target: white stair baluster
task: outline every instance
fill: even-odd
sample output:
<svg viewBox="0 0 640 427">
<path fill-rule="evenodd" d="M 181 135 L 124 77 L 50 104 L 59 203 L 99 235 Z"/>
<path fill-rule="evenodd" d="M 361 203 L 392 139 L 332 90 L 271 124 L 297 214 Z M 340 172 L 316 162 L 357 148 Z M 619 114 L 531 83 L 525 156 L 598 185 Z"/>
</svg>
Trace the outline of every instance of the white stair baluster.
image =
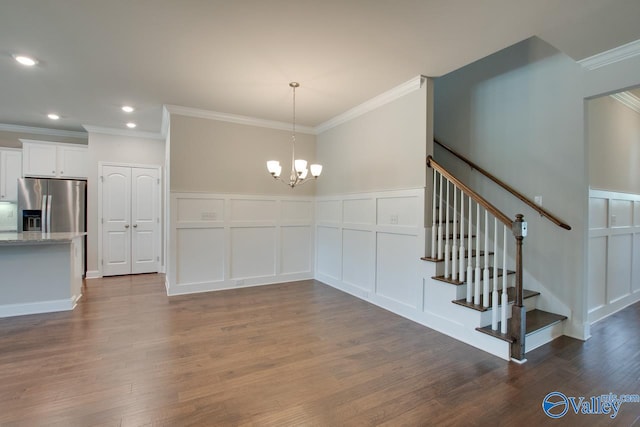
<svg viewBox="0 0 640 427">
<path fill-rule="evenodd" d="M 472 207 L 473 203 L 471 198 L 469 198 L 468 207 L 468 234 L 467 243 L 468 247 L 467 266 L 466 285 L 467 283 L 467 295 L 466 302 L 471 303 L 473 299 L 473 287 L 474 285 L 473 280 L 472 251 L 472 225 L 473 221 L 472 212 Z"/>
<path fill-rule="evenodd" d="M 439 220 L 438 229 L 438 246 L 437 259 L 442 259 L 442 254 L 443 248 L 442 250 L 443 238 L 443 208 L 444 210 L 443 203 L 443 176 L 444 175 L 440 174 L 439 187 L 439 193 L 438 214 Z"/>
<path fill-rule="evenodd" d="M 448 179 L 445 179 L 446 183 L 446 210 L 445 229 L 446 227 L 445 236 L 444 263 L 445 278 L 449 279 L 451 277 L 450 262 L 451 254 L 450 249 L 450 210 L 449 206 L 450 198 L 450 183 Z"/>
<path fill-rule="evenodd" d="M 436 180 L 437 176 L 437 172 L 434 168 L 433 173 L 433 191 L 432 214 L 432 219 L 431 242 L 431 249 L 430 256 L 435 259 L 437 256 L 436 250 L 437 238 L 438 233 L 437 228 L 440 224 L 437 224 L 436 211 L 436 198 L 437 182 Z"/>
<path fill-rule="evenodd" d="M 498 327 L 498 310 L 499 306 L 498 277 L 497 256 L 498 252 L 498 220 L 494 216 L 494 245 L 493 268 L 494 276 L 493 278 L 492 305 L 492 329 L 497 331 Z"/>
<path fill-rule="evenodd" d="M 464 193 L 461 189 L 460 194 L 461 195 L 460 202 L 460 236 L 459 259 L 459 281 L 464 283 L 465 279 L 464 275 L 465 267 L 465 252 L 464 229 Z"/>
<path fill-rule="evenodd" d="M 458 256 L 457 233 L 457 224 L 456 220 L 457 214 L 457 188 L 454 183 L 453 186 L 453 231 L 451 253 L 452 277 L 453 281 L 458 279 Z"/>
<path fill-rule="evenodd" d="M 489 211 L 485 210 L 485 214 L 484 247 L 484 260 L 483 283 L 483 307 L 488 308 L 489 306 L 490 280 L 489 257 L 489 221 L 488 212 Z"/>
<path fill-rule="evenodd" d="M 507 242 L 508 228 L 505 224 L 503 234 L 503 253 L 502 266 L 503 270 L 502 283 L 501 320 L 501 334 L 507 334 L 507 311 L 508 305 L 507 282 Z"/>
<path fill-rule="evenodd" d="M 481 278 L 480 255 L 480 226 L 481 222 L 480 213 L 480 206 L 477 202 L 476 205 L 476 260 L 474 276 L 475 289 L 474 290 L 474 304 L 480 305 L 481 285 Z"/>
</svg>

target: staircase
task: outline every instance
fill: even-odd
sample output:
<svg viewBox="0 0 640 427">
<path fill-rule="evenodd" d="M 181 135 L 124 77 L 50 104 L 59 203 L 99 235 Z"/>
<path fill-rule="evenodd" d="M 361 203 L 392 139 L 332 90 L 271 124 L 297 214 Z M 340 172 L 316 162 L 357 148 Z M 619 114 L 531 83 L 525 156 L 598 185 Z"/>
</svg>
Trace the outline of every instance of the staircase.
<svg viewBox="0 0 640 427">
<path fill-rule="evenodd" d="M 456 325 L 458 331 L 450 335 L 504 358 L 524 363 L 526 353 L 562 335 L 566 316 L 537 309 L 540 292 L 523 288 L 522 279 L 523 266 L 522 245 L 527 233 L 526 222 L 521 214 L 512 220 L 453 176 L 429 156 L 427 163 L 433 170 L 433 216 L 430 256 L 421 258 L 425 263 L 423 278 L 425 290 L 433 301 L 431 310 Z"/>
</svg>

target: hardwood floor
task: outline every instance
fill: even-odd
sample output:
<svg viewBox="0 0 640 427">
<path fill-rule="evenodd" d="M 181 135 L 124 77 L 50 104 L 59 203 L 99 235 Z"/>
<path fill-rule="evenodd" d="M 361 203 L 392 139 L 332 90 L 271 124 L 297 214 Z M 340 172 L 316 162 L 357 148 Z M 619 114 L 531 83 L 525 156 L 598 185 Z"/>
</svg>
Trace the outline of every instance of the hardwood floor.
<svg viewBox="0 0 640 427">
<path fill-rule="evenodd" d="M 624 403 L 614 421 L 604 415 L 575 415 L 571 411 L 560 420 L 552 420 L 542 412 L 542 400 L 548 392 L 559 391 L 569 396 L 640 393 L 640 303 L 592 326 L 593 338 L 585 342 L 563 337 L 528 354 L 525 366 L 509 363 L 322 284 L 309 281 L 167 298 L 162 275 L 139 275 L 87 281 L 82 301 L 73 312 L 0 319 L 0 426 L 183 426 L 266 425 L 270 426 L 451 425 L 480 426 L 499 425 L 640 425 L 640 403 Z"/>
</svg>

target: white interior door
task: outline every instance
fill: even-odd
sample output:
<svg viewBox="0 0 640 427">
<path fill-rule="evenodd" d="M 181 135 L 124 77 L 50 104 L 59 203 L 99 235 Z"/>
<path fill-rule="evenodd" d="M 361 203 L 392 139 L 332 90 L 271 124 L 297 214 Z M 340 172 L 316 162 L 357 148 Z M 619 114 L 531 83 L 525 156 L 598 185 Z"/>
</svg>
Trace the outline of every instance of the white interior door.
<svg viewBox="0 0 640 427">
<path fill-rule="evenodd" d="M 158 272 L 158 265 L 159 219 L 158 206 L 159 172 L 157 168 L 131 168 L 131 215 L 132 231 L 131 254 L 131 270 L 132 274 Z"/>
<path fill-rule="evenodd" d="M 131 274 L 131 167 L 103 166 L 102 173 L 103 178 L 102 201 L 102 220 L 103 250 L 102 254 L 103 264 L 103 276 Z"/>
<path fill-rule="evenodd" d="M 102 256 L 103 276 L 134 274 L 154 272 L 159 271 L 159 248 L 160 238 L 159 208 L 160 188 L 159 181 L 160 168 L 146 167 L 114 166 L 102 165 Z"/>
</svg>

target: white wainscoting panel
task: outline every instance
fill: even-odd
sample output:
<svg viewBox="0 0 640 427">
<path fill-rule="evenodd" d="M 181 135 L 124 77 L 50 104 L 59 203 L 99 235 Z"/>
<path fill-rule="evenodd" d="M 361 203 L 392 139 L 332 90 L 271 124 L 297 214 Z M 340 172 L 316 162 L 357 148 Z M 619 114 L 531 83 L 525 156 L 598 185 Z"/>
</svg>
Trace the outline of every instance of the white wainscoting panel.
<svg viewBox="0 0 640 427">
<path fill-rule="evenodd" d="M 233 227 L 231 231 L 231 279 L 239 279 L 266 276 L 272 276 L 276 274 L 276 232 L 275 227 Z"/>
<path fill-rule="evenodd" d="M 281 273 L 285 274 L 302 273 L 306 273 L 312 270 L 312 260 L 309 254 L 313 252 L 312 244 L 313 240 L 313 230 L 308 226 L 283 226 L 281 229 L 281 246 L 280 259 Z"/>
<path fill-rule="evenodd" d="M 422 307 L 422 279 L 419 273 L 420 259 L 424 254 L 425 231 L 424 224 L 424 188 L 331 196 L 324 196 L 316 198 L 316 279 L 403 316 L 415 319 L 419 317 L 418 307 Z"/>
<path fill-rule="evenodd" d="M 342 279 L 345 283 L 355 287 L 365 292 L 374 292 L 376 249 L 375 233 L 369 230 L 363 230 L 343 229 L 342 249 L 343 257 L 343 275 Z"/>
<path fill-rule="evenodd" d="M 376 220 L 375 199 L 350 199 L 343 201 L 343 222 L 347 224 L 365 224 L 370 225 L 375 224 Z"/>
<path fill-rule="evenodd" d="M 418 289 L 422 284 L 417 271 L 417 264 L 420 258 L 416 256 L 418 244 L 416 244 L 416 235 L 386 233 L 382 232 L 377 234 L 376 287 L 376 294 L 412 308 L 416 308 L 422 305 Z"/>
<path fill-rule="evenodd" d="M 176 193 L 171 193 L 170 214 L 169 258 L 167 276 L 167 293 L 173 295 L 276 283 L 314 278 L 314 199 L 309 197 L 254 196 L 246 195 L 194 193 Z"/>
<path fill-rule="evenodd" d="M 336 227 L 322 226 L 318 225 L 316 232 L 316 242 L 317 240 L 316 251 L 317 256 L 316 263 L 316 270 L 323 276 L 331 278 L 333 280 L 340 280 L 342 275 L 341 229 Z"/>
<path fill-rule="evenodd" d="M 232 222 L 247 222 L 251 221 L 268 222 L 275 224 L 279 216 L 278 213 L 278 200 L 230 199 L 230 218 Z"/>
<path fill-rule="evenodd" d="M 591 189 L 590 193 L 589 212 L 589 276 L 588 297 L 589 321 L 594 322 L 640 300 L 640 195 Z"/>
<path fill-rule="evenodd" d="M 224 229 L 220 228 L 184 228 L 176 230 L 177 258 L 177 279 L 178 283 L 191 283 L 220 282 L 224 280 L 225 265 L 224 260 L 224 250 L 225 246 Z"/>
</svg>

